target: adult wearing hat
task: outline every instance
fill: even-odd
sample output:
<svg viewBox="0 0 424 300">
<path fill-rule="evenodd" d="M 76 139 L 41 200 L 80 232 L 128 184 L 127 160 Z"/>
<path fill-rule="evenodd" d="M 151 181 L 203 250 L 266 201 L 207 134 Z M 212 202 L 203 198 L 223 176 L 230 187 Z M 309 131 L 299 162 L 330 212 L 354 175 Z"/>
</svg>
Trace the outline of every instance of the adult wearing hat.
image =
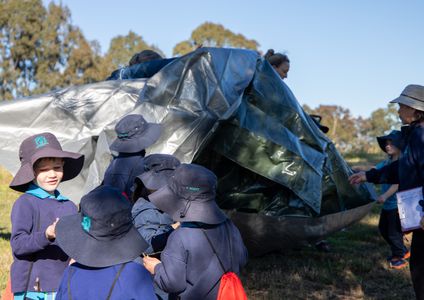
<svg viewBox="0 0 424 300">
<path fill-rule="evenodd" d="M 148 246 L 146 242 L 140 235 L 132 224 L 131 205 L 118 189 L 108 186 L 100 186 L 83 197 L 80 203 L 80 213 L 62 218 L 58 223 L 56 229 L 56 238 L 59 245 L 65 252 L 76 261 L 65 270 L 55 299 L 156 299 L 153 289 L 153 285 L 150 275 L 144 267 L 132 261 L 142 254 Z"/>
<path fill-rule="evenodd" d="M 424 86 L 418 85 L 408 85 L 402 92 L 399 97 L 391 101 L 391 103 L 398 103 L 399 107 L 398 111 L 399 117 L 404 125 L 401 130 L 404 147 L 401 157 L 395 162 L 380 169 L 372 169 L 366 172 L 359 172 L 352 175 L 349 180 L 353 184 L 364 182 L 399 184 L 398 190 L 403 191 L 423 186 L 424 182 Z M 414 230 L 411 247 L 410 268 L 411 276 L 415 292 L 417 299 L 424 299 L 424 231 L 420 229 Z"/>
<path fill-rule="evenodd" d="M 143 159 L 145 155 L 145 149 L 153 144 L 159 139 L 161 132 L 161 128 L 160 124 L 148 123 L 141 115 L 131 114 L 124 117 L 116 124 L 115 129 L 117 137 L 110 146 L 110 150 L 117 153 L 105 173 L 103 183 L 105 185 L 110 185 L 115 187 L 122 191 L 129 199 L 133 198 L 131 189 L 133 185 L 135 177 L 143 173 L 144 169 Z"/>
<path fill-rule="evenodd" d="M 143 261 L 146 267 L 154 276 L 155 283 L 163 290 L 170 293 L 170 298 L 178 296 L 182 299 L 216 299 L 218 292 L 221 276 L 228 271 L 239 273 L 241 267 L 247 263 L 247 251 L 238 230 L 234 225 L 219 208 L 215 201 L 217 178 L 211 171 L 201 166 L 193 164 L 181 164 L 174 172 L 166 186 L 149 195 L 150 201 L 157 207 L 171 216 L 173 220 L 181 223 L 180 227 L 171 233 L 166 246 L 161 255 L 161 260 L 144 256 Z"/>
</svg>

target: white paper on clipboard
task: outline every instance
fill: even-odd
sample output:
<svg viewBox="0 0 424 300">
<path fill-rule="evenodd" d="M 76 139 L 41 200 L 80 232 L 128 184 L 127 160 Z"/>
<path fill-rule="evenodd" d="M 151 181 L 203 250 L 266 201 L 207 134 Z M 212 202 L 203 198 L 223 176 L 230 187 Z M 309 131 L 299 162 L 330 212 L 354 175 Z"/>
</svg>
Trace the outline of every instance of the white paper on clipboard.
<svg viewBox="0 0 424 300">
<path fill-rule="evenodd" d="M 423 209 L 421 205 L 420 206 L 418 201 L 423 200 L 423 196 L 422 187 L 411 189 L 396 193 L 398 208 L 402 231 L 407 231 L 415 229 L 420 228 L 420 221 L 424 214 L 422 210 Z"/>
</svg>

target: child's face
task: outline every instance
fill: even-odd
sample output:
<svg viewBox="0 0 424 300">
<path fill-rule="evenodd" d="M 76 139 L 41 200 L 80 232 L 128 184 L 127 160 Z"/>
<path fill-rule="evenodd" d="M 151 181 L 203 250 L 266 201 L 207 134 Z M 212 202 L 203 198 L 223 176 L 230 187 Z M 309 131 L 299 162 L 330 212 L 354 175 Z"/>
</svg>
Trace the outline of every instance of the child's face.
<svg viewBox="0 0 424 300">
<path fill-rule="evenodd" d="M 40 187 L 49 193 L 54 194 L 54 192 L 57 188 L 63 177 L 63 172 L 64 160 L 61 158 L 43 158 L 39 160 L 34 164 L 34 175 L 35 177 L 34 182 Z"/>
<path fill-rule="evenodd" d="M 396 155 L 400 154 L 400 150 L 394 145 L 393 145 L 391 140 L 387 140 L 385 148 L 387 154 L 390 155 Z"/>
</svg>

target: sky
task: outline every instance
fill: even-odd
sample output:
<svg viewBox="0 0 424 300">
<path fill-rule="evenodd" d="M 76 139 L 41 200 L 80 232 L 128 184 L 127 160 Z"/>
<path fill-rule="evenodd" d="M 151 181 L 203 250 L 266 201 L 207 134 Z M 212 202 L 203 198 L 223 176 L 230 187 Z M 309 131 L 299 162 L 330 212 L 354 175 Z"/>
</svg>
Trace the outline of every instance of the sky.
<svg viewBox="0 0 424 300">
<path fill-rule="evenodd" d="M 53 0 L 66 6 L 71 10 L 73 24 L 80 27 L 88 40 L 96 40 L 100 43 L 102 52 L 106 52 L 113 37 L 127 34 L 130 30 L 140 35 L 149 44 L 154 44 L 170 58 L 174 46 L 181 41 L 189 39 L 192 31 L 206 21 L 220 24 L 235 33 L 240 33 L 250 39 L 256 40 L 260 45 L 260 50 L 264 53 L 270 48 L 287 54 L 291 62 L 291 68 L 286 82 L 300 103 L 314 108 L 320 105 L 339 105 L 349 109 L 354 116 L 369 117 L 373 110 L 387 107 L 387 103 L 398 96 L 407 84 L 424 84 L 424 0 L 321 0 L 263 1 L 238 0 L 190 1 L 95 0 Z"/>
</svg>

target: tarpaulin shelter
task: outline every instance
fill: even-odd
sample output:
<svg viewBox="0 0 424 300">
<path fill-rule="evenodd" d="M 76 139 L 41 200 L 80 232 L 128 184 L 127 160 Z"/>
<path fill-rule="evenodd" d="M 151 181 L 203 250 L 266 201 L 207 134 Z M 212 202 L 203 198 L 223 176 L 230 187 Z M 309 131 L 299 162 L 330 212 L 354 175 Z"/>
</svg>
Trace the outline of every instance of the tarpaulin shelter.
<svg viewBox="0 0 424 300">
<path fill-rule="evenodd" d="M 294 246 L 305 241 L 315 241 L 358 220 L 368 212 L 372 204 L 372 192 L 367 185 L 351 186 L 346 179 L 352 171 L 332 143 L 319 129 L 314 121 L 305 113 L 292 92 L 268 63 L 254 51 L 234 49 L 201 48 L 185 56 L 161 64 L 154 75 L 147 79 L 113 80 L 85 86 L 73 87 L 30 99 L 18 100 L 0 106 L 0 132 L 6 137 L 0 143 L 0 163 L 13 173 L 18 169 L 17 149 L 21 140 L 30 134 L 42 131 L 52 131 L 64 144 L 64 149 L 86 153 L 87 159 L 83 173 L 77 180 L 68 184 L 66 192 L 77 199 L 85 192 L 100 183 L 110 158 L 108 147 L 114 137 L 113 126 L 123 114 L 138 113 L 150 122 L 162 123 L 164 130 L 160 138 L 147 152 L 173 154 L 184 162 L 194 162 L 204 165 L 214 171 L 219 179 L 217 201 L 238 226 L 251 253 L 258 254 Z"/>
</svg>

